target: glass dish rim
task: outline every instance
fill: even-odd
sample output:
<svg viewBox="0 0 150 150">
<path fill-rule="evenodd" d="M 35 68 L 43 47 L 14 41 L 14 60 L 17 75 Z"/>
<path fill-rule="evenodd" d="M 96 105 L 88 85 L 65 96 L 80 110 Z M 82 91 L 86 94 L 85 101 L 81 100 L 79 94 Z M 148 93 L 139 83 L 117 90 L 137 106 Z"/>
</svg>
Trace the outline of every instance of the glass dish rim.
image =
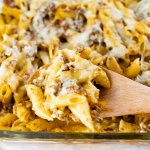
<svg viewBox="0 0 150 150">
<path fill-rule="evenodd" d="M 34 132 L 18 131 L 14 131 L 0 130 L 0 138 L 1 140 L 5 139 L 16 140 L 22 139 L 23 140 L 29 140 L 27 139 L 33 140 L 37 139 L 44 140 L 79 140 L 114 140 L 150 140 L 150 133 L 93 133 L 75 132 L 74 133 L 68 132 Z"/>
</svg>

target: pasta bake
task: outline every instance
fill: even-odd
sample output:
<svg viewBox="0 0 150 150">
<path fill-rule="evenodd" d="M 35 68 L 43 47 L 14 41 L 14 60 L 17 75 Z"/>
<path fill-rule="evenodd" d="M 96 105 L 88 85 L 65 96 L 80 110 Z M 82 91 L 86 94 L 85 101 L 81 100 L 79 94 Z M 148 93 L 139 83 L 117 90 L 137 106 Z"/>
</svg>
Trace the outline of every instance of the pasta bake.
<svg viewBox="0 0 150 150">
<path fill-rule="evenodd" d="M 104 101 L 99 100 L 102 88 L 111 88 L 111 83 L 103 68 L 109 69 L 147 86 L 150 86 L 150 0 L 1 0 L 0 3 L 0 130 L 23 131 L 31 131 L 36 132 L 40 131 L 51 132 L 111 132 L 150 132 L 150 114 L 140 114 L 107 118 L 100 118 L 100 112 L 108 104 Z"/>
</svg>

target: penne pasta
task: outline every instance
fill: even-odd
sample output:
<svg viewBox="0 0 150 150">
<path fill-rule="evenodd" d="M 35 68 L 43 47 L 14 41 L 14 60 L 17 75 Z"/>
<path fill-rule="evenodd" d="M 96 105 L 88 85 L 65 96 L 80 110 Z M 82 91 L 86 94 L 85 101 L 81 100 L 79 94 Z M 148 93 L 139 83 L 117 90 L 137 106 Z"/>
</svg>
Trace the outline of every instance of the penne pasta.
<svg viewBox="0 0 150 150">
<path fill-rule="evenodd" d="M 120 74 L 123 74 L 123 71 L 116 60 L 113 56 L 108 56 L 107 59 L 106 64 L 107 68 Z"/>
<path fill-rule="evenodd" d="M 94 131 L 94 129 L 92 119 L 90 114 L 90 110 L 89 105 L 87 101 L 85 101 L 83 102 L 78 104 L 72 105 L 69 106 L 69 108 L 73 113 L 74 114 L 80 119 L 83 124 L 93 131 Z"/>
<path fill-rule="evenodd" d="M 140 62 L 139 58 L 138 58 L 134 60 L 128 68 L 127 68 L 125 73 L 127 77 L 132 78 L 136 77 L 139 73 L 140 71 Z"/>
<path fill-rule="evenodd" d="M 50 108 L 50 110 L 54 110 L 52 109 L 66 106 L 75 105 L 85 102 L 83 101 L 86 101 L 86 97 L 80 95 L 75 93 L 70 93 L 72 94 L 66 94 L 59 96 L 58 96 L 55 98 L 51 98 L 51 99 L 50 101 L 50 96 L 46 97 L 49 98 L 45 101 L 47 102 L 43 104 L 47 105 L 46 106 Z"/>
<path fill-rule="evenodd" d="M 40 88 L 30 84 L 26 85 L 25 87 L 27 91 L 27 93 L 31 101 L 33 106 L 32 109 L 36 112 L 34 113 L 41 117 L 48 120 L 53 120 L 51 116 L 51 115 L 50 111 L 46 110 L 45 109 L 43 104 L 44 102 L 44 96 L 41 89 Z"/>
<path fill-rule="evenodd" d="M 10 86 L 8 84 L 4 84 L 0 86 L 0 101 L 5 104 L 9 104 L 11 100 L 12 96 L 12 92 Z"/>
</svg>

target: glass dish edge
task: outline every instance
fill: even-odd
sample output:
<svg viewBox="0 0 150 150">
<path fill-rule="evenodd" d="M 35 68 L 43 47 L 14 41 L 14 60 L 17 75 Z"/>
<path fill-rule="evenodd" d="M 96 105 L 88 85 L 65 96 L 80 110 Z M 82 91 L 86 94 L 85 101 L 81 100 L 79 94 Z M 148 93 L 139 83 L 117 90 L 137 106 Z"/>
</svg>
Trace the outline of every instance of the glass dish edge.
<svg viewBox="0 0 150 150">
<path fill-rule="evenodd" d="M 46 140 L 50 141 L 54 140 L 58 141 L 63 140 L 72 140 L 76 141 L 81 140 L 79 141 L 88 140 L 86 141 L 91 140 L 150 140 L 150 133 L 85 133 L 77 132 L 73 133 L 69 132 L 30 132 L 14 131 L 0 130 L 0 140 L 29 140 L 27 139 L 34 140 L 42 140 L 46 141 Z"/>
</svg>

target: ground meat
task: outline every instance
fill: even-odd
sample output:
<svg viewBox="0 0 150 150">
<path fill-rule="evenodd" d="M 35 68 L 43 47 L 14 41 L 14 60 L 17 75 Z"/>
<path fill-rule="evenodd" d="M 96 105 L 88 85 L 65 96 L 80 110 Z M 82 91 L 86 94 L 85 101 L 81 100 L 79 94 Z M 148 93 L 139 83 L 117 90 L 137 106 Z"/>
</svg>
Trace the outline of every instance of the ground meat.
<svg viewBox="0 0 150 150">
<path fill-rule="evenodd" d="M 56 7 L 54 3 L 51 3 L 48 5 L 47 6 L 45 9 L 42 13 L 43 18 L 43 22 L 46 24 L 51 20 L 54 18 L 54 13 L 56 9 Z"/>
<path fill-rule="evenodd" d="M 29 80 L 28 78 L 28 83 L 34 84 L 35 85 L 39 87 L 43 90 L 45 89 L 46 80 L 45 82 L 46 77 L 49 72 L 48 67 L 49 69 L 49 65 L 46 65 L 42 67 L 35 71 L 34 70 L 32 76 L 31 74 Z"/>
<path fill-rule="evenodd" d="M 79 43 L 73 47 L 74 50 L 80 53 L 84 50 L 84 46 L 81 44 Z"/>
<path fill-rule="evenodd" d="M 16 66 L 17 62 L 16 60 L 13 60 L 9 62 L 8 67 L 13 68 Z"/>
<path fill-rule="evenodd" d="M 99 121 L 100 119 L 100 115 L 101 109 L 99 105 L 95 104 L 91 104 L 91 108 L 90 106 L 91 110 L 91 115 L 93 119 L 94 120 Z"/>
<path fill-rule="evenodd" d="M 85 16 L 85 10 L 81 8 L 78 8 L 76 11 L 76 18 L 74 22 L 75 26 L 77 31 L 82 32 L 87 20 Z"/>
<path fill-rule="evenodd" d="M 0 54 L 0 64 L 6 59 L 9 57 L 6 55 L 4 49 Z"/>
<path fill-rule="evenodd" d="M 76 85 L 77 86 L 74 86 L 66 88 L 67 91 L 70 91 L 67 93 L 77 93 L 81 95 L 87 95 L 86 91 L 84 91 L 86 90 L 82 88 Z"/>
<path fill-rule="evenodd" d="M 95 29 L 93 29 L 93 30 L 89 35 L 89 45 L 92 46 L 93 44 L 97 44 L 100 45 L 101 41 L 101 35 L 100 31 L 99 31 Z"/>
<path fill-rule="evenodd" d="M 74 122 L 80 122 L 80 119 L 72 113 L 71 113 L 68 115 L 70 119 L 71 118 Z"/>
<path fill-rule="evenodd" d="M 59 120 L 69 122 L 70 119 L 72 119 L 70 115 L 71 114 L 72 114 L 68 108 L 67 107 L 63 110 L 57 108 L 53 110 L 52 115 L 53 118 L 57 118 Z"/>
<path fill-rule="evenodd" d="M 53 18 L 54 16 L 55 4 L 54 4 L 50 2 L 51 3 L 47 3 L 47 5 L 42 7 L 40 10 L 39 9 L 35 17 L 34 16 L 34 20 L 33 20 L 36 27 L 46 27 L 50 22 Z"/>
<path fill-rule="evenodd" d="M 139 125 L 141 129 L 141 132 L 150 132 L 150 124 L 146 125 L 148 124 L 144 124 L 143 122 L 141 123 L 139 124 L 141 125 Z"/>
<path fill-rule="evenodd" d="M 3 0 L 5 4 L 6 4 L 10 7 L 14 7 L 15 5 L 14 0 Z"/>
<path fill-rule="evenodd" d="M 86 18 L 84 14 L 85 12 L 83 9 L 79 8 L 74 11 L 74 12 L 76 15 L 75 19 L 71 18 L 67 18 L 62 21 L 60 21 L 56 24 L 60 24 L 61 30 L 62 31 L 63 31 L 61 35 L 60 36 L 61 38 L 62 36 L 64 40 L 65 39 L 72 34 L 72 30 L 75 30 L 79 32 L 83 31 L 84 26 L 86 21 Z M 70 11 L 69 8 L 68 11 Z"/>
<path fill-rule="evenodd" d="M 59 95 L 66 94 L 75 93 L 86 96 L 87 94 L 87 93 L 84 88 L 77 84 L 75 80 L 69 80 L 67 81 L 66 81 L 61 84 L 61 88 L 59 90 L 57 94 Z"/>
</svg>

